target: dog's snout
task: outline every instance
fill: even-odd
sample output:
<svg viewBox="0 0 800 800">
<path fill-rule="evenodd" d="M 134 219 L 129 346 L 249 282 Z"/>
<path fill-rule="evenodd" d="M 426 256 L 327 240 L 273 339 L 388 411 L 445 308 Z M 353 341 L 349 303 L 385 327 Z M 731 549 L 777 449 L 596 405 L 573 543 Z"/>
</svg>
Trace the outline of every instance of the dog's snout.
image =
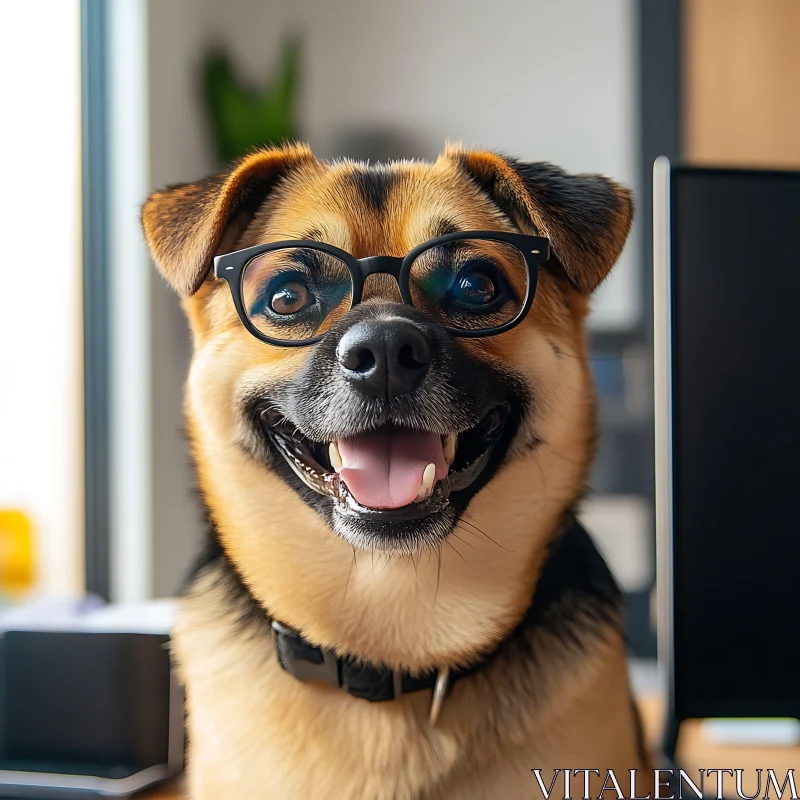
<svg viewBox="0 0 800 800">
<path fill-rule="evenodd" d="M 431 362 L 431 343 L 425 330 L 411 320 L 400 318 L 386 320 L 374 319 L 360 321 L 345 332 L 337 345 L 336 357 L 346 377 L 353 387 L 365 394 L 390 399 L 399 395 L 410 393 L 419 386 Z"/>
</svg>

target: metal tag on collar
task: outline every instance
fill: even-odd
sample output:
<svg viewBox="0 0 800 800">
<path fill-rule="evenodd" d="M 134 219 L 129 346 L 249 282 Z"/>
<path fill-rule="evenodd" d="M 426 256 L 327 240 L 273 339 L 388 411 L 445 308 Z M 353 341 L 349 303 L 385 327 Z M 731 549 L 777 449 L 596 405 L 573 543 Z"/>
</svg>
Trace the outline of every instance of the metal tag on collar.
<svg viewBox="0 0 800 800">
<path fill-rule="evenodd" d="M 432 726 L 435 726 L 439 718 L 445 697 L 446 697 L 449 684 L 450 671 L 448 667 L 444 667 L 439 669 L 433 691 L 429 713 L 429 721 Z"/>
<path fill-rule="evenodd" d="M 393 686 L 393 699 L 396 700 L 400 698 L 403 694 L 402 683 L 402 671 L 396 668 L 392 670 Z"/>
</svg>

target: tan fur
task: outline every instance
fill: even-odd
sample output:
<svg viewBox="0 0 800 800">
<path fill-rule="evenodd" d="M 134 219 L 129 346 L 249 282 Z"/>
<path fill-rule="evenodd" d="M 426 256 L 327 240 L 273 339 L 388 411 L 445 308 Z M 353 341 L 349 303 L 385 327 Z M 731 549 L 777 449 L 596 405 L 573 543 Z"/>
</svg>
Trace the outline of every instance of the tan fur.
<svg viewBox="0 0 800 800">
<path fill-rule="evenodd" d="M 583 327 L 587 299 L 543 269 L 533 307 L 524 324 L 495 339 L 460 340 L 470 356 L 508 364 L 536 391 L 536 414 L 524 420 L 506 465 L 469 505 L 471 523 L 457 528 L 440 551 L 405 556 L 357 551 L 337 536 L 281 479 L 245 456 L 236 444 L 243 432 L 236 401 L 250 388 L 295 375 L 309 353 L 267 346 L 248 334 L 238 320 L 227 287 L 205 276 L 211 256 L 226 234 L 221 199 L 203 199 L 211 220 L 192 223 L 201 236 L 171 236 L 169 220 L 185 196 L 199 193 L 184 188 L 152 197 L 144 211 L 145 230 L 161 269 L 182 292 L 195 343 L 185 412 L 200 484 L 226 553 L 261 606 L 316 644 L 365 659 L 411 670 L 463 664 L 495 647 L 519 621 L 530 601 L 549 542 L 584 485 L 594 443 L 594 404 Z M 642 768 L 627 680 L 623 641 L 615 626 L 605 626 L 582 654 L 541 631 L 530 634 L 539 659 L 534 667 L 504 657 L 456 686 L 435 729 L 426 722 L 430 693 L 421 691 L 390 703 L 368 703 L 331 688 L 299 682 L 278 667 L 271 641 L 237 622 L 237 613 L 212 573 L 205 573 L 183 600 L 173 639 L 174 654 L 188 693 L 192 800 L 283 798 L 517 798 L 537 796 L 531 768 Z M 403 163 L 390 167 L 398 176 L 381 214 L 369 208 L 347 182 L 356 166 L 349 163 L 321 164 L 297 148 L 246 158 L 223 182 L 229 206 L 236 185 L 268 163 L 270 175 L 284 174 L 274 191 L 264 195 L 232 250 L 264 242 L 314 235 L 355 255 L 402 254 L 432 236 L 437 219 L 451 220 L 461 229 L 513 230 L 513 223 L 463 171 L 464 153 L 452 150 L 433 164 Z M 616 259 L 630 221 L 629 201 L 584 285 L 593 287 Z M 558 254 L 568 273 L 581 274 L 575 247 Z M 484 171 L 493 154 L 465 154 Z M 365 297 L 390 296 L 384 283 L 375 282 Z M 535 435 L 543 443 L 533 451 L 523 445 Z M 546 209 L 538 225 L 554 227 Z"/>
</svg>

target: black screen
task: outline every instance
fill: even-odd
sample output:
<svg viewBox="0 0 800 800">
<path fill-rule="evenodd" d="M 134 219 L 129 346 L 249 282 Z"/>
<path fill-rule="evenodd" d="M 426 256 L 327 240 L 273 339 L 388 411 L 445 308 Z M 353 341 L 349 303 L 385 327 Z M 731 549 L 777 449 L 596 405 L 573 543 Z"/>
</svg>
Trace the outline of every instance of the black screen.
<svg viewBox="0 0 800 800">
<path fill-rule="evenodd" d="M 673 170 L 671 182 L 673 433 L 673 556 L 675 713 L 679 718 L 741 716 L 800 716 L 800 426 L 800 174 L 681 168 Z"/>
</svg>

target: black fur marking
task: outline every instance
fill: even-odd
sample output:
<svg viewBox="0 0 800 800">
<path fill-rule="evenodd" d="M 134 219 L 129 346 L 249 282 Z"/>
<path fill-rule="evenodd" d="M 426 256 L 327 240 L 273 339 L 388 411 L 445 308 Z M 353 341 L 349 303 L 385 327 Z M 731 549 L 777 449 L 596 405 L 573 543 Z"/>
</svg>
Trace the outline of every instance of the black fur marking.
<svg viewBox="0 0 800 800">
<path fill-rule="evenodd" d="M 586 530 L 569 514 L 566 521 L 565 533 L 555 538 L 537 584 L 534 599 L 521 624 L 526 627 L 545 627 L 559 634 L 562 639 L 572 639 L 580 646 L 580 628 L 585 628 L 588 620 L 599 627 L 620 623 L 618 615 L 622 604 L 622 593 L 607 565 Z"/>
<path fill-rule="evenodd" d="M 557 358 L 561 359 L 563 354 L 561 348 L 554 342 L 548 338 L 547 341 L 548 345 L 550 346 Z"/>
<path fill-rule="evenodd" d="M 543 444 L 543 440 L 533 431 L 525 436 L 525 438 L 521 439 L 518 446 L 522 450 L 528 452 L 532 452 L 538 449 Z"/>
<path fill-rule="evenodd" d="M 301 233 L 294 238 L 305 241 L 326 242 L 325 238 L 321 230 L 316 227 L 312 227 Z"/>
<path fill-rule="evenodd" d="M 444 218 L 438 218 L 432 222 L 430 238 L 431 239 L 457 232 L 461 230 L 454 222 Z"/>
<path fill-rule="evenodd" d="M 380 214 L 384 211 L 391 190 L 397 180 L 397 175 L 388 168 L 383 166 L 377 166 L 370 168 L 357 168 L 350 176 L 350 180 L 359 192 L 367 206 Z"/>
</svg>

